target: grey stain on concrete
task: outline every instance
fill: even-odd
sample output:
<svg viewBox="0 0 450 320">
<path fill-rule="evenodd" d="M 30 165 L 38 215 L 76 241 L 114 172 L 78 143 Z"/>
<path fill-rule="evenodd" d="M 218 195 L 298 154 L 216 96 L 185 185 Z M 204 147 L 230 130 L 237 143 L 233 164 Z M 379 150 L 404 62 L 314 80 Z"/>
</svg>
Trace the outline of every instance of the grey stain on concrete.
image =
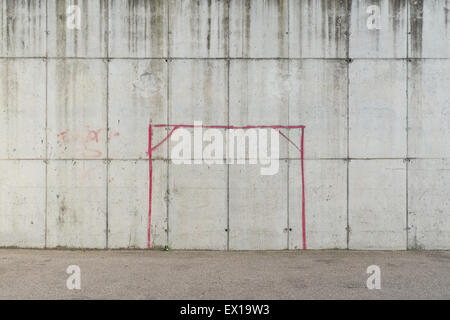
<svg viewBox="0 0 450 320">
<path fill-rule="evenodd" d="M 411 35 L 411 40 L 412 56 L 418 58 L 422 57 L 422 41 L 423 33 L 422 35 L 423 22 L 423 18 L 424 4 L 423 0 L 410 0 L 410 13 Z"/>
</svg>

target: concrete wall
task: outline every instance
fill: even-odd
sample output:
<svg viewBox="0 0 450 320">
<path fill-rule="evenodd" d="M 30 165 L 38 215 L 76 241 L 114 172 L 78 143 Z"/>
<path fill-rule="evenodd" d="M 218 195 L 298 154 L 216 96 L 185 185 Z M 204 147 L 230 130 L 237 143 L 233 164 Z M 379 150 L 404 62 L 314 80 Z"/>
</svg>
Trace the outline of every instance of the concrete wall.
<svg viewBox="0 0 450 320">
<path fill-rule="evenodd" d="M 307 249 L 450 249 L 450 1 L 392 0 L 226 0 L 0 0 L 0 246 L 47 248 L 62 247 L 85 248 L 146 248 L 149 196 L 148 124 L 201 122 L 205 124 L 244 125 L 305 125 L 304 163 Z M 174 165 L 169 156 L 169 144 L 153 152 L 151 246 L 181 249 L 298 249 L 302 247 L 301 193 L 301 161 L 298 150 L 280 140 L 282 153 L 279 174 L 262 177 L 256 165 Z M 80 6 L 80 29 L 67 28 L 74 21 L 65 13 L 70 4 Z M 367 8 L 373 4 L 380 8 L 378 29 L 369 29 Z M 153 132 L 153 141 L 160 141 L 167 133 L 164 129 Z M 290 138 L 299 142 L 298 131 L 289 131 Z"/>
</svg>

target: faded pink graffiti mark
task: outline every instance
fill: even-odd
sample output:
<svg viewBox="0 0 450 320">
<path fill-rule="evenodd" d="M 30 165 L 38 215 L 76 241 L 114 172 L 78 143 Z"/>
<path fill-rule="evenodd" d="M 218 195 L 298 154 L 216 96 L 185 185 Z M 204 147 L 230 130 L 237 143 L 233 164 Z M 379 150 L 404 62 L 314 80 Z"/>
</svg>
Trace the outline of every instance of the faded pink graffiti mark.
<svg viewBox="0 0 450 320">
<path fill-rule="evenodd" d="M 84 129 L 74 131 L 69 129 L 63 131 L 57 134 L 57 141 L 58 145 L 64 145 L 67 147 L 75 148 L 76 151 L 80 153 L 82 157 L 97 158 L 101 158 L 103 154 L 97 146 L 101 141 L 100 133 L 105 129 L 101 128 L 97 129 L 92 129 L 91 130 L 89 126 L 85 126 Z M 119 132 L 110 132 L 108 135 L 108 142 L 113 137 L 121 136 Z"/>
</svg>

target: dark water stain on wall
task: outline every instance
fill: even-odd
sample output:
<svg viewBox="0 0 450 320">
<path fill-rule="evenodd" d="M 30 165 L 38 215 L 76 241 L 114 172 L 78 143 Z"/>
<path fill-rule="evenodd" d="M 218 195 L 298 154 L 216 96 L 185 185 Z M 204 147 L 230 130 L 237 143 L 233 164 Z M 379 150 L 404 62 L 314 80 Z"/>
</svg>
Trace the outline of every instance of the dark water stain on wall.
<svg viewBox="0 0 450 320">
<path fill-rule="evenodd" d="M 137 38 L 138 34 L 137 33 L 137 29 L 138 19 L 136 9 L 136 2 L 138 1 L 129 0 L 128 3 L 128 52 L 131 52 L 136 53 L 137 51 L 137 42 L 138 44 Z"/>
<path fill-rule="evenodd" d="M 208 14 L 207 23 L 208 27 L 207 36 L 207 47 L 208 53 L 210 52 L 211 44 L 211 4 L 212 6 L 211 0 L 208 0 Z"/>
<path fill-rule="evenodd" d="M 321 49 L 323 53 L 325 50 L 325 45 L 328 41 L 328 38 L 329 32 L 327 32 L 328 26 L 328 1 L 324 0 L 326 1 L 322 1 L 321 6 L 321 20 L 320 18 L 321 24 L 320 33 L 321 45 Z"/>
<path fill-rule="evenodd" d="M 59 207 L 57 221 L 58 225 L 62 226 L 64 225 L 67 212 L 67 208 L 65 198 L 64 196 L 60 196 L 58 193 L 56 196 L 58 204 L 58 209 Z"/>
<path fill-rule="evenodd" d="M 192 52 L 198 51 L 206 43 L 206 50 L 208 56 L 211 56 L 211 46 L 213 34 L 212 33 L 212 22 L 217 22 L 218 33 L 216 37 L 220 47 L 221 41 L 224 46 L 226 45 L 224 36 L 220 34 L 221 29 L 223 22 L 219 20 L 213 21 L 213 10 L 217 11 L 217 15 L 220 19 L 220 12 L 221 6 L 227 5 L 227 1 L 215 1 L 215 7 L 213 8 L 212 0 L 193 0 L 189 2 L 189 22 L 190 34 L 192 38 L 190 42 Z M 205 22 L 202 18 L 206 17 L 206 42 L 203 34 L 202 33 L 202 27 Z M 206 3 L 206 14 L 204 14 L 204 6 Z M 178 13 L 182 15 L 186 13 L 180 12 Z M 177 19 L 176 15 L 174 19 Z M 182 39 L 185 41 L 188 39 Z"/>
<path fill-rule="evenodd" d="M 7 0 L 6 4 L 7 24 L 7 29 L 6 33 L 7 39 L 7 48 L 8 56 L 14 56 L 14 50 L 12 45 L 12 41 L 14 41 L 15 33 L 15 27 L 16 13 L 15 15 L 16 9 L 16 4 L 14 0 Z"/>
<path fill-rule="evenodd" d="M 55 1 L 56 7 L 56 41 L 57 55 L 64 57 L 66 56 L 66 43 L 67 39 L 66 28 L 66 1 Z"/>
<path fill-rule="evenodd" d="M 293 53 L 298 56 L 309 56 L 313 55 L 337 57 L 342 56 L 346 57 L 347 51 L 348 15 L 349 5 L 347 0 L 320 0 L 316 1 L 312 0 L 299 2 L 294 2 L 294 6 L 290 6 L 291 18 L 297 20 L 299 30 L 290 30 L 291 35 L 296 32 L 297 36 L 295 39 L 291 37 L 290 42 L 297 41 L 299 45 L 297 47 L 297 52 Z"/>
<path fill-rule="evenodd" d="M 406 5 L 406 1 L 402 0 L 392 0 L 390 1 L 389 2 L 389 17 L 392 24 L 393 36 L 393 44 L 392 44 L 394 48 L 398 46 L 396 44 L 397 42 L 397 36 L 401 31 L 402 33 L 401 24 L 402 18 L 404 11 L 405 13 Z"/>
<path fill-rule="evenodd" d="M 241 50 L 240 54 L 245 57 L 253 55 L 254 46 L 258 46 L 262 45 L 265 49 L 269 47 L 267 43 L 258 43 L 252 39 L 252 35 L 259 35 L 259 37 L 272 36 L 276 31 L 276 38 L 278 51 L 277 56 L 286 56 L 288 33 L 287 35 L 288 10 L 287 1 L 283 0 L 263 0 L 259 1 L 251 0 L 240 1 L 239 13 L 241 19 L 235 19 L 237 28 L 240 32 L 241 38 L 240 48 Z M 276 14 L 276 21 L 265 21 L 264 19 L 268 18 L 272 19 L 271 14 Z"/>
<path fill-rule="evenodd" d="M 314 7 L 319 3 L 313 0 L 308 0 L 308 7 L 307 11 L 308 19 L 308 26 L 309 24 L 307 36 L 308 34 L 308 41 L 307 46 L 308 48 L 312 47 L 312 44 L 318 32 L 318 24 L 317 24 L 313 22 L 314 20 L 313 16 L 314 8 Z"/>
<path fill-rule="evenodd" d="M 344 0 L 335 1 L 329 0 L 328 8 L 331 8 L 331 12 L 328 12 L 328 22 L 329 26 L 328 35 L 328 46 L 330 50 L 332 47 L 332 42 L 334 41 L 335 52 L 335 56 L 339 56 L 342 51 L 346 57 L 348 49 L 347 46 L 347 36 L 349 31 L 349 27 L 348 16 L 349 8 L 348 1 Z"/>
<path fill-rule="evenodd" d="M 222 37 L 219 33 L 218 35 L 218 39 L 224 39 L 224 51 L 227 56 L 229 56 L 229 43 L 230 23 L 230 0 L 224 0 L 224 6 L 223 4 L 224 9 L 224 13 L 222 22 L 223 26 L 223 32 Z"/>
<path fill-rule="evenodd" d="M 285 28 L 286 24 L 288 27 L 288 14 L 289 16 L 288 7 L 284 5 L 287 4 L 284 0 L 278 0 L 277 4 L 278 14 L 278 29 L 279 51 L 279 56 L 283 57 L 287 55 L 287 52 L 285 52 L 285 48 L 289 48 L 288 47 L 289 44 L 287 42 L 289 38 L 287 36 Z M 285 44 L 286 41 L 286 46 Z"/>
<path fill-rule="evenodd" d="M 162 49 L 164 42 L 164 28 L 165 2 L 160 0 L 145 1 L 139 0 L 128 0 L 127 4 L 128 10 L 128 15 L 124 18 L 127 22 L 127 27 L 128 52 L 133 56 L 143 55 L 148 56 L 157 56 L 162 55 Z M 115 20 L 110 23 L 114 24 Z"/>
<path fill-rule="evenodd" d="M 411 55 L 414 57 L 422 57 L 423 28 L 423 4 L 424 6 L 423 0 L 410 0 L 410 14 L 411 36 Z"/>
<path fill-rule="evenodd" d="M 109 35 L 109 28 L 108 24 L 109 20 L 109 2 L 108 0 L 100 1 L 100 16 L 103 22 L 104 23 L 99 23 L 99 38 L 103 40 L 103 45 L 102 52 L 106 55 L 108 55 Z"/>
<path fill-rule="evenodd" d="M 46 6 L 44 0 L 24 0 L 18 1 L 10 0 L 6 0 L 6 45 L 9 56 L 28 55 L 33 56 L 40 55 L 44 55 L 45 41 L 45 27 L 46 23 L 45 10 Z"/>
<path fill-rule="evenodd" d="M 350 18 L 352 15 L 352 1 L 354 0 L 347 0 L 347 11 L 348 11 L 346 19 L 347 25 L 347 30 L 345 31 L 346 45 L 346 57 L 348 58 L 350 54 L 349 41 L 350 43 Z"/>
<path fill-rule="evenodd" d="M 446 0 L 445 5 L 443 8 L 445 17 L 445 28 L 447 33 L 448 27 L 449 18 L 450 12 L 450 0 Z"/>
<path fill-rule="evenodd" d="M 164 27 L 165 9 L 166 3 L 162 0 L 127 0 L 127 12 L 116 12 L 123 18 L 119 18 L 125 21 L 126 25 L 122 35 L 118 36 L 127 38 L 127 50 L 130 56 L 137 56 L 141 55 L 148 56 L 162 56 L 165 37 L 164 32 Z M 115 11 L 114 7 L 118 5 L 117 0 L 111 2 L 111 10 Z M 114 28 L 118 20 L 110 21 L 110 25 Z M 121 43 L 116 43 L 117 47 Z M 120 39 L 115 38 L 116 41 Z"/>
<path fill-rule="evenodd" d="M 250 51 L 250 44 L 251 24 L 251 18 L 252 0 L 245 0 L 245 6 L 244 10 L 245 14 L 245 25 L 244 34 L 243 40 L 245 44 L 245 48 L 243 45 L 242 48 L 243 52 L 242 53 L 244 56 L 244 52 L 249 53 Z"/>
<path fill-rule="evenodd" d="M 381 46 L 380 39 L 381 34 L 380 30 L 378 30 L 372 34 L 375 34 L 375 49 L 378 53 L 380 50 L 380 44 Z M 381 3 L 381 0 L 372 0 L 374 1 L 366 4 L 369 5 L 375 5 L 379 7 L 381 12 L 380 13 L 381 16 L 383 14 L 381 10 L 383 10 Z M 363 6 L 362 11 L 359 11 L 358 9 L 358 14 L 362 14 L 363 18 L 365 15 L 364 15 L 366 12 L 366 6 Z M 393 11 L 389 10 L 388 13 L 389 14 Z"/>
<path fill-rule="evenodd" d="M 217 55 L 221 56 L 225 56 L 228 49 L 227 45 L 228 41 L 227 37 L 228 33 L 226 29 L 228 21 L 228 0 L 221 1 L 213 0 L 189 0 L 187 1 L 175 1 L 170 3 L 174 5 L 170 9 L 170 27 L 171 31 L 170 44 L 175 49 L 173 53 L 176 57 L 185 54 L 177 51 L 178 48 L 183 48 L 195 56 L 199 55 L 208 57 Z M 217 28 L 217 32 L 213 34 L 214 28 Z"/>
<path fill-rule="evenodd" d="M 0 56 L 6 56 L 7 54 L 6 44 L 7 40 L 7 19 L 6 8 L 6 4 L 3 0 L 0 3 Z"/>
<path fill-rule="evenodd" d="M 198 0 L 194 0 L 196 1 L 190 1 L 188 11 L 189 9 L 189 17 L 190 15 L 189 23 L 190 33 L 191 37 L 196 37 L 195 42 L 193 38 L 190 42 L 192 50 L 193 49 L 194 51 L 196 46 L 197 48 L 199 41 L 197 41 L 201 38 L 200 31 L 200 24 L 201 26 L 200 17 L 200 1 Z"/>
<path fill-rule="evenodd" d="M 150 46 L 151 48 L 151 52 L 152 56 L 164 55 L 164 50 L 162 49 L 164 45 L 166 36 L 164 31 L 165 17 L 165 5 L 166 5 L 164 0 L 156 0 L 150 1 L 150 7 L 151 17 L 150 24 L 151 42 Z"/>
<path fill-rule="evenodd" d="M 357 21 L 357 25 L 353 25 L 353 29 L 355 33 L 361 33 L 359 37 L 370 37 L 371 42 L 373 42 L 373 50 L 380 52 L 387 48 L 392 48 L 395 54 L 403 56 L 404 52 L 398 52 L 397 48 L 405 48 L 405 36 L 407 28 L 406 10 L 407 0 L 368 0 L 360 1 L 354 0 L 349 2 L 353 5 L 353 9 L 350 10 L 350 14 L 353 22 Z M 380 10 L 381 25 L 379 30 L 368 30 L 366 23 L 370 15 L 367 11 L 368 7 L 372 5 L 378 6 Z M 392 34 L 392 37 L 388 36 Z M 390 43 L 385 41 L 390 41 Z"/>
</svg>

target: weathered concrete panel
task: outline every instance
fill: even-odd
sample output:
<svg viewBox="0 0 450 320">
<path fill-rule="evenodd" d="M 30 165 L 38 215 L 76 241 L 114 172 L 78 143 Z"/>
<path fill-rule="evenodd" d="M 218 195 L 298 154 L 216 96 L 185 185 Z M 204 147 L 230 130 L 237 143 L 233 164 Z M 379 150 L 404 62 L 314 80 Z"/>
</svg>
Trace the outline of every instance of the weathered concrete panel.
<svg viewBox="0 0 450 320">
<path fill-rule="evenodd" d="M 48 187 L 47 192 L 47 247 L 97 248 L 106 248 L 106 210 L 107 196 L 106 187 L 107 181 L 105 161 L 97 160 L 83 161 L 58 160 L 49 162 L 47 176 Z"/>
<path fill-rule="evenodd" d="M 281 60 L 232 60 L 230 64 L 230 124 L 235 125 L 288 125 L 289 81 L 289 62 Z"/>
<path fill-rule="evenodd" d="M 107 27 L 108 11 L 108 0 L 48 0 L 48 26 L 49 30 L 48 37 L 48 55 L 52 57 L 56 56 L 61 57 L 106 57 L 107 53 L 107 40 L 108 32 Z M 79 6 L 79 13 L 80 29 L 75 28 L 78 14 L 71 6 Z"/>
<path fill-rule="evenodd" d="M 109 67 L 109 157 L 115 159 L 148 159 L 148 127 L 150 123 L 163 124 L 167 122 L 167 63 L 160 60 L 127 60 L 111 60 Z M 153 145 L 163 140 L 168 133 L 164 130 L 153 130 Z M 152 158 L 167 158 L 167 147 L 163 146 L 152 153 Z"/>
<path fill-rule="evenodd" d="M 45 186 L 45 163 L 42 161 L 30 161 L 24 160 L 6 161 L 2 160 L 0 163 L 0 246 L 6 246 L 29 247 L 41 248 L 45 246 Z"/>
<path fill-rule="evenodd" d="M 254 58 L 269 57 L 287 57 L 289 44 L 288 4 L 288 0 L 232 0 L 230 4 L 230 57 L 250 57 Z"/>
<path fill-rule="evenodd" d="M 108 190 L 108 223 L 109 229 L 108 248 L 147 248 L 147 244 L 149 212 L 148 208 L 149 204 L 149 161 L 118 161 L 112 160 L 109 167 Z M 167 211 L 166 207 L 167 179 L 167 162 L 156 160 L 152 162 L 153 169 L 151 231 L 151 244 L 152 248 L 159 247 L 164 247 L 167 243 Z"/>
<path fill-rule="evenodd" d="M 365 158 L 384 158 L 405 157 L 407 148 L 406 131 L 407 98 L 406 87 L 406 62 L 399 60 L 356 60 L 350 64 L 349 75 L 350 80 L 349 101 L 349 119 L 350 123 L 349 136 L 349 149 L 350 157 Z"/>
<path fill-rule="evenodd" d="M 230 64 L 230 105 L 229 107 L 230 125 L 240 126 L 255 125 L 288 125 L 289 85 L 289 62 L 281 60 L 233 60 Z M 279 141 L 280 155 L 283 159 L 287 157 L 287 141 L 281 137 Z"/>
<path fill-rule="evenodd" d="M 450 60 L 415 60 L 410 63 L 408 88 L 409 98 L 409 156 L 414 157 L 450 157 L 450 151 Z"/>
<path fill-rule="evenodd" d="M 450 163 L 448 159 L 430 160 L 417 159 L 410 162 L 408 173 L 408 209 L 409 213 L 408 225 L 409 229 L 408 236 L 408 249 L 437 249 L 450 250 L 450 203 L 448 193 L 450 182 Z"/>
<path fill-rule="evenodd" d="M 304 160 L 305 190 L 305 217 L 306 245 L 307 249 L 328 249 L 332 248 L 343 249 L 347 247 L 347 203 L 346 199 L 347 191 L 347 163 L 343 160 Z M 301 249 L 303 246 L 302 233 L 302 173 L 300 160 L 289 160 L 289 167 L 289 249 Z"/>
<path fill-rule="evenodd" d="M 8 112 L 8 108 L 7 104 L 9 89 L 9 83 L 7 74 L 8 66 L 8 62 L 4 59 L 0 59 L 0 74 L 7 75 L 0 77 L 0 124 L 1 122 L 0 129 L 0 159 L 8 158 L 8 147 L 7 140 L 5 140 L 8 135 L 8 126 L 5 122 L 7 118 Z"/>
<path fill-rule="evenodd" d="M 42 57 L 46 56 L 46 0 L 24 0 L 20 1 L 12 0 L 0 0 L 0 44 L 0 56 L 19 57 Z"/>
<path fill-rule="evenodd" d="M 410 37 L 409 56 L 417 58 L 450 58 L 450 2 L 446 0 L 422 1 L 424 0 L 409 0 L 410 12 L 409 23 Z"/>
<path fill-rule="evenodd" d="M 139 57 L 143 58 L 152 57 L 163 57 L 167 56 L 167 40 L 168 36 L 167 19 L 168 1 L 162 0 L 131 0 L 127 1 L 119 0 L 110 0 L 109 5 L 109 28 L 110 32 L 109 43 L 109 53 L 110 57 Z"/>
<path fill-rule="evenodd" d="M 57 60 L 48 60 L 48 157 L 54 159 L 93 159 L 106 157 L 106 138 L 107 98 L 106 91 L 107 85 L 106 62 L 101 60 Z"/>
<path fill-rule="evenodd" d="M 350 221 L 350 249 L 405 249 L 408 231 L 410 248 L 447 249 L 448 227 L 446 211 L 447 160 L 427 160 L 450 157 L 449 86 L 450 82 L 448 1 L 394 0 L 327 0 L 307 1 L 285 0 L 183 0 L 0 0 L 0 170 L 0 232 L 0 245 L 43 246 L 47 235 L 49 246 L 104 248 L 146 247 L 149 199 L 148 124 L 192 124 L 199 120 L 205 125 L 304 125 L 304 140 L 307 249 L 347 248 L 346 227 Z M 151 246 L 194 249 L 297 249 L 302 247 L 301 201 L 302 189 L 300 158 L 301 130 L 282 130 L 298 147 L 279 136 L 281 164 L 276 176 L 261 175 L 267 164 L 248 165 L 175 165 L 180 156 L 172 153 L 175 141 L 163 141 L 170 128 L 153 128 L 151 143 L 164 142 L 153 154 Z M 69 5 L 80 6 L 80 30 L 70 28 Z M 403 159 L 412 158 L 408 182 Z M 196 144 L 191 144 L 191 159 L 198 159 Z M 379 26 L 371 24 L 380 7 Z M 407 193 L 409 198 L 409 232 L 407 227 Z M 48 209 L 48 223 L 45 227 L 45 205 Z M 225 139 L 224 160 L 229 148 Z M 225 138 L 230 129 L 220 129 Z M 355 159 L 347 167 L 346 158 Z M 41 160 L 49 161 L 47 170 Z M 43 197 L 41 189 L 49 187 Z"/>
<path fill-rule="evenodd" d="M 192 124 L 196 121 L 202 121 L 204 125 L 227 124 L 228 120 L 227 93 L 227 66 L 226 61 L 220 60 L 176 60 L 169 63 L 169 90 L 170 94 L 169 98 L 170 120 L 171 124 Z"/>
<path fill-rule="evenodd" d="M 170 19 L 169 23 L 170 27 L 170 53 L 171 57 L 224 57 L 228 56 L 228 34 L 229 28 L 228 1 L 215 0 L 211 1 L 185 0 L 186 1 L 171 0 L 169 4 L 170 8 Z"/>
<path fill-rule="evenodd" d="M 305 157 L 309 159 L 320 158 L 341 158 L 346 157 L 347 149 L 347 67 L 345 62 L 329 60 L 298 60 L 290 62 L 289 68 L 290 74 L 289 109 L 289 125 L 305 125 Z M 300 146 L 300 130 L 290 130 L 289 135 L 292 141 Z M 289 159 L 300 159 L 299 151 L 289 144 Z"/>
<path fill-rule="evenodd" d="M 351 160 L 349 170 L 349 224 L 350 228 L 349 241 L 349 249 L 357 249 L 402 250 L 406 249 L 406 166 L 403 160 Z"/>
<path fill-rule="evenodd" d="M 223 60 L 206 60 L 188 59 L 186 60 L 174 60 L 169 63 L 169 123 L 174 125 L 183 124 L 192 125 L 197 121 L 201 121 L 203 125 L 228 125 L 228 94 L 227 83 L 228 77 L 227 66 L 227 62 Z M 179 142 L 174 142 L 170 140 L 167 142 L 169 146 L 169 158 L 173 159 L 171 149 Z M 192 159 L 196 158 L 194 152 L 194 144 L 192 143 L 191 153 Z M 163 129 L 155 129 L 155 135 L 162 134 Z M 162 145 L 159 152 L 163 152 L 165 145 Z M 157 136 L 154 137 L 153 142 L 157 143 Z M 193 130 L 189 131 L 193 134 Z"/>
<path fill-rule="evenodd" d="M 347 58 L 347 42 L 349 29 L 348 18 L 348 0 L 333 1 L 325 0 L 307 1 L 289 0 L 289 57 L 294 58 Z"/>
<path fill-rule="evenodd" d="M 7 40 L 8 36 L 8 31 L 7 33 L 8 27 L 7 6 L 7 1 L 5 0 L 0 0 L 0 56 L 5 57 L 7 56 L 7 50 L 8 50 L 7 46 L 8 42 Z"/>
<path fill-rule="evenodd" d="M 350 37 L 349 44 L 349 54 L 351 58 L 405 58 L 407 51 L 407 2 L 403 0 L 354 0 L 351 3 Z M 378 19 L 379 22 L 378 29 L 369 29 L 368 24 L 373 25 L 373 18 Z M 371 6 L 377 6 L 379 9 L 379 15 L 373 10 Z"/>
<path fill-rule="evenodd" d="M 227 141 L 229 130 L 212 128 L 201 128 L 180 128 L 175 130 L 169 141 L 165 142 L 156 150 L 160 152 L 164 152 L 168 149 L 168 159 L 172 160 L 185 161 L 193 160 L 191 164 L 202 164 L 205 160 L 204 164 L 223 164 L 227 163 L 227 153 L 229 145 Z M 168 131 L 164 128 L 153 128 L 153 132 L 156 134 L 161 134 L 168 135 L 170 131 L 174 129 L 172 126 Z M 184 138 L 190 139 L 190 150 L 188 145 L 184 145 Z M 153 146 L 160 142 L 153 137 Z M 216 142 L 216 134 L 221 135 Z M 236 159 L 236 152 L 235 154 L 233 159 Z M 177 135 L 182 134 L 183 138 Z M 213 145 L 213 141 L 218 143 Z M 214 149 L 218 146 L 218 150 Z M 238 150 L 236 146 L 234 150 Z M 155 158 L 153 154 L 151 158 Z"/>
<path fill-rule="evenodd" d="M 214 249 L 223 250 L 227 248 L 227 165 L 182 165 L 170 164 L 169 173 L 169 246 L 174 249 Z"/>
<path fill-rule="evenodd" d="M 46 62 L 40 59 L 16 59 L 12 60 L 0 60 L 0 159 L 40 159 L 45 157 L 46 144 L 45 122 L 46 124 L 46 83 L 45 79 L 46 69 Z"/>
<path fill-rule="evenodd" d="M 287 161 L 280 161 L 279 173 L 272 175 L 260 175 L 260 165 L 230 165 L 229 170 L 229 224 L 230 228 L 229 235 L 229 246 L 230 250 L 270 250 L 287 249 L 288 231 L 287 219 L 288 221 L 287 199 L 288 195 L 287 182 Z"/>
</svg>

